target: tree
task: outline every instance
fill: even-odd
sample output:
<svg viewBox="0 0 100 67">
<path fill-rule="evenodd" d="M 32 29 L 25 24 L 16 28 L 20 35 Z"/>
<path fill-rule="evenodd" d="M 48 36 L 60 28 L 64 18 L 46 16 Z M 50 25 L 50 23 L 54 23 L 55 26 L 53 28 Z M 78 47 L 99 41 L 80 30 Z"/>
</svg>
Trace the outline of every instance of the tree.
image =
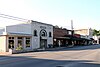
<svg viewBox="0 0 100 67">
<path fill-rule="evenodd" d="M 93 31 L 93 36 L 99 36 L 100 34 L 100 29 L 99 31 L 95 29 Z"/>
<path fill-rule="evenodd" d="M 97 38 L 97 43 L 99 44 L 98 36 L 100 36 L 100 30 L 95 30 L 94 28 L 93 32 L 93 36 L 96 36 Z"/>
</svg>

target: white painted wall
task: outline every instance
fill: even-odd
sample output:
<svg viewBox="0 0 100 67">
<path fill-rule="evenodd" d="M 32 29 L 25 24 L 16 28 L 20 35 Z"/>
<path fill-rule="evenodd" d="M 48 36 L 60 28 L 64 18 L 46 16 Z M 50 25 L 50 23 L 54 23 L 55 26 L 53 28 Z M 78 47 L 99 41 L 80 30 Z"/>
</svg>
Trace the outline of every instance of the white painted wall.
<svg viewBox="0 0 100 67">
<path fill-rule="evenodd" d="M 98 40 L 98 36 L 93 36 L 94 41 L 95 40 Z"/>
<path fill-rule="evenodd" d="M 6 32 L 11 33 L 22 33 L 27 34 L 31 34 L 31 24 L 20 24 L 16 25 L 6 26 Z"/>
<path fill-rule="evenodd" d="M 87 38 L 87 36 L 85 35 L 81 35 L 81 38 Z"/>
<path fill-rule="evenodd" d="M 32 46 L 33 44 L 32 48 L 39 48 L 40 46 L 40 31 L 44 28 L 40 28 L 40 26 L 47 28 L 45 29 L 47 33 L 47 38 L 46 36 L 47 40 L 47 44 L 53 44 L 53 27 L 52 25 L 44 24 L 36 22 L 32 22 L 32 33 L 33 35 L 33 31 L 36 30 L 37 30 L 37 38 L 36 36 L 32 36 Z M 49 37 L 49 32 L 51 32 L 52 33 L 52 37 Z"/>
<path fill-rule="evenodd" d="M 18 33 L 22 34 L 20 33 L 25 34 L 32 34 L 32 42 L 31 40 L 32 44 L 32 48 L 31 46 L 32 49 L 40 48 L 40 31 L 44 28 L 39 27 L 41 26 L 46 28 L 45 29 L 47 33 L 47 38 L 46 36 L 47 42 L 47 46 L 49 44 L 53 44 L 53 27 L 52 25 L 42 23 L 38 22 L 31 22 L 33 23 L 21 24 L 20 24 L 8 26 L 5 27 L 5 32 L 10 33 Z M 0 44 L 4 45 L 2 46 L 0 46 L 1 50 L 5 51 L 6 50 L 6 46 L 4 46 L 6 42 L 6 39 L 4 37 L 0 37 Z M 36 31 L 37 29 L 37 36 L 34 36 L 33 34 L 35 29 Z M 49 31 L 50 33 L 51 31 L 52 37 L 49 37 Z M 24 46 L 24 48 L 25 48 L 25 47 Z"/>
<path fill-rule="evenodd" d="M 0 36 L 0 52 L 6 52 L 6 36 Z"/>
<path fill-rule="evenodd" d="M 93 36 L 93 29 L 89 28 L 89 34 L 88 38 L 92 38 Z"/>
<path fill-rule="evenodd" d="M 1 30 L 0 28 L 0 35 L 2 35 L 5 30 L 3 27 Z"/>
</svg>

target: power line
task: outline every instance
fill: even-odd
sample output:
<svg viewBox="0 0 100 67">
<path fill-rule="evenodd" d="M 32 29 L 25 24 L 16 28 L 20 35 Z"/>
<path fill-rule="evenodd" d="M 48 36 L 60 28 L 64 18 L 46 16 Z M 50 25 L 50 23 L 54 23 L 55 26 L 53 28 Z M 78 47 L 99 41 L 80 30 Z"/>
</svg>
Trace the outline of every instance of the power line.
<svg viewBox="0 0 100 67">
<path fill-rule="evenodd" d="M 26 19 L 21 18 L 8 15 L 4 14 L 0 14 L 1 15 L 14 18 L 25 20 L 28 20 Z"/>
<path fill-rule="evenodd" d="M 0 16 L 0 17 L 8 19 L 17 20 L 18 21 L 22 21 L 26 22 L 27 21 L 16 19 L 8 17 Z"/>
<path fill-rule="evenodd" d="M 15 20 L 22 21 L 26 22 L 30 20 L 21 18 L 8 15 L 4 14 L 1 14 L 0 12 L 0 17 L 10 19 Z"/>
</svg>

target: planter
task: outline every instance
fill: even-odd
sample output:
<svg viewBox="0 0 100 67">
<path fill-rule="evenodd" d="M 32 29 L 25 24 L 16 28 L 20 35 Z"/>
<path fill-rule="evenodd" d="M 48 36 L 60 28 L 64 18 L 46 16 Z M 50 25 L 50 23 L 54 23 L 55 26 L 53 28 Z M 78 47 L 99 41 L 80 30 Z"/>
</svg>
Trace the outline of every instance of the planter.
<svg viewBox="0 0 100 67">
<path fill-rule="evenodd" d="M 24 50 L 13 50 L 12 54 L 13 53 L 21 53 L 26 51 Z"/>
</svg>

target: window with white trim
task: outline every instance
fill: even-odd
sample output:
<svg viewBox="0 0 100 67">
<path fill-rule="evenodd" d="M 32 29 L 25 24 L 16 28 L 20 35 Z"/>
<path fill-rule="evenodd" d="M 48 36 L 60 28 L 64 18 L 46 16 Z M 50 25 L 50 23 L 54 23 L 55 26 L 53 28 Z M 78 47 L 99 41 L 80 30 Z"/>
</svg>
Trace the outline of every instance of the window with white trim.
<svg viewBox="0 0 100 67">
<path fill-rule="evenodd" d="M 17 49 L 23 49 L 23 37 L 18 37 L 18 42 Z"/>
<path fill-rule="evenodd" d="M 11 49 L 15 48 L 14 47 L 14 37 L 9 37 L 8 40 L 8 47 Z"/>
<path fill-rule="evenodd" d="M 30 37 L 26 37 L 26 47 L 30 47 L 31 43 L 30 45 Z"/>
</svg>

